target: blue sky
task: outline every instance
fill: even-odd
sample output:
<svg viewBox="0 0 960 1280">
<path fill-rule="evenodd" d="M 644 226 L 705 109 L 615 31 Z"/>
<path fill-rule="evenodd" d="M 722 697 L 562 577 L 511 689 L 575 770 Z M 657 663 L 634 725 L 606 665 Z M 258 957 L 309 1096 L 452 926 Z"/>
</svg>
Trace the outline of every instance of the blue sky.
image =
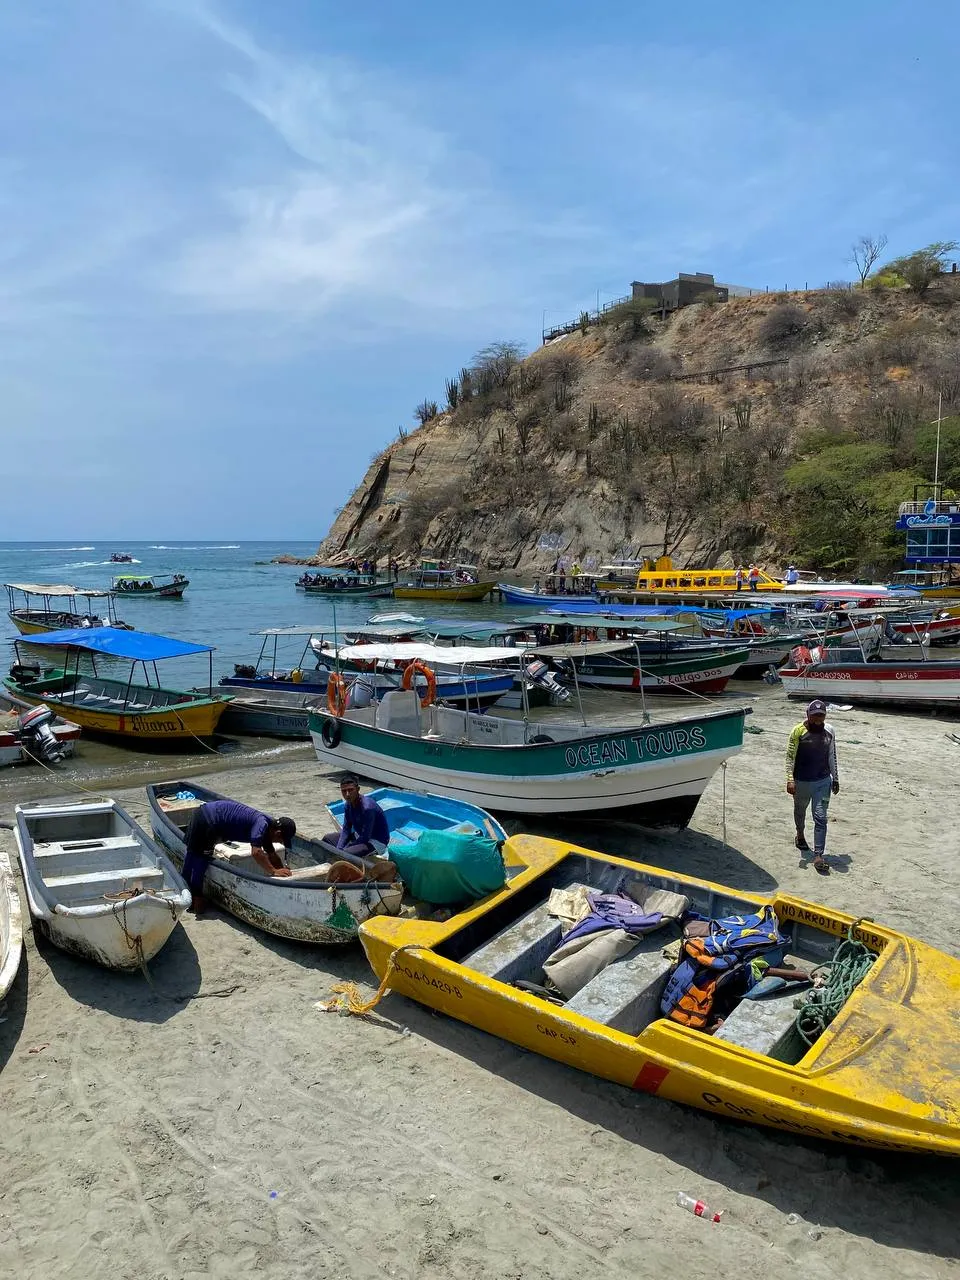
<svg viewBox="0 0 960 1280">
<path fill-rule="evenodd" d="M 0 436 L 4 475 L 0 538 L 320 538 L 370 462 L 425 395 L 440 399 L 444 380 L 493 339 L 538 343 L 541 326 L 628 291 L 629 280 L 707 269 L 726 282 L 783 287 L 850 277 L 849 246 L 860 233 L 886 232 L 891 256 L 936 239 L 960 239 L 954 9 L 942 3 L 705 3 L 666 6 L 634 0 L 586 5 L 559 0 L 476 5 L 310 0 L 32 0 L 0 10 Z"/>
</svg>

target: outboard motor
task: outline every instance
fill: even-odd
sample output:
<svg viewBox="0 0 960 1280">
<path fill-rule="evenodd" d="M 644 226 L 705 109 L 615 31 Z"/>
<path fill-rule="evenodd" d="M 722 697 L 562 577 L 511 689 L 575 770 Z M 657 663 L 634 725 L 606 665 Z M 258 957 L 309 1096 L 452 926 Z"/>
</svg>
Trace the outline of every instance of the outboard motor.
<svg viewBox="0 0 960 1280">
<path fill-rule="evenodd" d="M 46 705 L 42 704 L 19 715 L 18 723 L 22 745 L 29 754 L 51 763 L 63 760 L 65 753 L 52 730 L 51 725 L 54 718 L 53 712 Z"/>
<path fill-rule="evenodd" d="M 562 702 L 567 702 L 570 698 L 570 691 L 560 684 L 555 675 L 550 670 L 546 663 L 538 658 L 526 665 L 524 673 L 527 680 L 548 690 L 553 697 Z"/>
</svg>

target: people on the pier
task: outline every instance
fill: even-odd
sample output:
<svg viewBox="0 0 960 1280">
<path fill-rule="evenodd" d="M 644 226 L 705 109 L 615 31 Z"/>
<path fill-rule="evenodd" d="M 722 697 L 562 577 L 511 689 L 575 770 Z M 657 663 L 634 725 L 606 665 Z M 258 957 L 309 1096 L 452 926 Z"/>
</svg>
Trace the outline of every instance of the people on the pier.
<svg viewBox="0 0 960 1280">
<path fill-rule="evenodd" d="M 785 579 L 786 585 L 795 585 L 799 580 L 799 573 L 793 564 L 790 564 L 787 569 Z"/>
<path fill-rule="evenodd" d="M 825 723 L 826 705 L 821 699 L 815 699 L 808 704 L 804 721 L 793 729 L 789 737 L 786 752 L 786 791 L 794 799 L 795 847 L 802 852 L 810 852 L 805 833 L 806 811 L 811 805 L 814 827 L 814 869 L 821 874 L 829 874 L 829 867 L 825 859 L 827 831 L 827 811 L 831 795 L 838 795 L 840 790 L 835 735 L 832 726 Z"/>
<path fill-rule="evenodd" d="M 748 579 L 749 587 L 750 591 L 755 592 L 758 590 L 760 571 L 758 566 L 752 563 L 749 568 Z"/>
<path fill-rule="evenodd" d="M 741 592 L 744 586 L 745 572 L 742 565 L 738 565 L 736 572 L 736 585 L 735 589 L 737 592 Z"/>
</svg>

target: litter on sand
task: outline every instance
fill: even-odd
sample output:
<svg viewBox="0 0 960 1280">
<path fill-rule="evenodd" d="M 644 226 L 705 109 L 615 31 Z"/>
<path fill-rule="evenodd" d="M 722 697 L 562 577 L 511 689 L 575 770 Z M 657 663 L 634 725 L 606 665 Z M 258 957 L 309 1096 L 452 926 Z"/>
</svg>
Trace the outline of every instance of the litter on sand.
<svg viewBox="0 0 960 1280">
<path fill-rule="evenodd" d="M 844 712 L 852 710 L 853 708 L 852 704 L 845 704 L 827 703 L 827 712 Z"/>
</svg>

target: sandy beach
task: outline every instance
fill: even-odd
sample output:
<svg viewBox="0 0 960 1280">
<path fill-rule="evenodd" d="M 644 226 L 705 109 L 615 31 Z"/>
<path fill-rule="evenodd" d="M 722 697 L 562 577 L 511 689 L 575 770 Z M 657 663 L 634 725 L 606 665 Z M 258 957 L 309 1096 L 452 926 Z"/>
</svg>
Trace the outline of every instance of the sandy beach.
<svg viewBox="0 0 960 1280">
<path fill-rule="evenodd" d="M 141 977 L 110 974 L 27 937 L 23 964 L 0 1022 L 3 1176 L 0 1186 L 0 1272 L 39 1279 L 192 1280 L 201 1277 L 456 1277 L 460 1280 L 678 1274 L 704 1269 L 807 1277 L 944 1277 L 960 1275 L 956 1218 L 960 1168 L 944 1161 L 865 1154 L 720 1120 L 583 1075 L 390 995 L 367 1021 L 320 1013 L 313 1006 L 343 977 L 373 989 L 361 949 L 308 949 L 274 940 L 214 911 L 199 919 L 189 915 L 151 966 L 155 991 Z M 580 843 L 765 893 L 775 886 L 882 920 L 957 954 L 958 745 L 956 719 L 854 709 L 829 715 L 838 733 L 842 793 L 831 806 L 829 879 L 798 863 L 782 764 L 787 732 L 803 716 L 798 705 L 773 696 L 758 700 L 743 751 L 711 784 L 688 832 L 656 836 L 618 825 L 563 830 Z M 311 758 L 205 774 L 205 782 L 317 832 L 329 825 L 323 805 L 338 789 Z M 719 1226 L 699 1221 L 675 1206 L 676 1191 L 692 1192 L 726 1213 Z M 148 826 L 144 791 L 115 793 Z M 13 852 L 13 832 L 3 828 L 0 845 Z"/>
</svg>

